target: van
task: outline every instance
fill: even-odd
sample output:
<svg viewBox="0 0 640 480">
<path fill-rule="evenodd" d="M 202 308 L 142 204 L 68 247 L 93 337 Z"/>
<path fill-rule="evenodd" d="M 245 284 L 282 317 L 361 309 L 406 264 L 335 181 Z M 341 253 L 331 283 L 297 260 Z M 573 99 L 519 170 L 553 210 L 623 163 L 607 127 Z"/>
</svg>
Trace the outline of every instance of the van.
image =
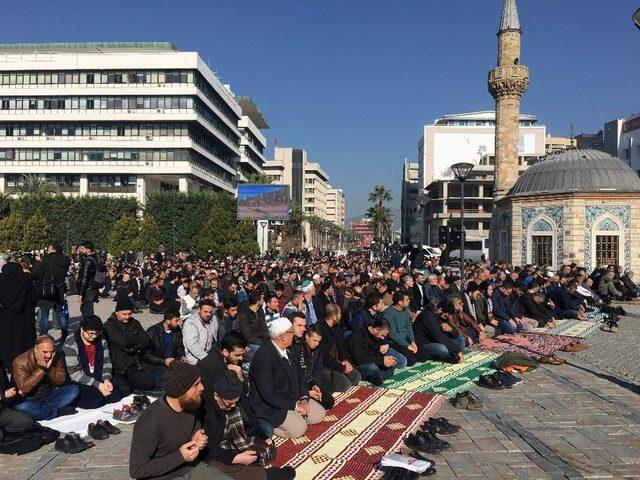
<svg viewBox="0 0 640 480">
<path fill-rule="evenodd" d="M 487 260 L 489 256 L 488 238 L 474 237 L 467 237 L 465 243 L 465 260 L 480 262 L 483 254 Z M 450 260 L 459 260 L 460 256 L 460 248 L 451 250 L 449 257 Z"/>
</svg>

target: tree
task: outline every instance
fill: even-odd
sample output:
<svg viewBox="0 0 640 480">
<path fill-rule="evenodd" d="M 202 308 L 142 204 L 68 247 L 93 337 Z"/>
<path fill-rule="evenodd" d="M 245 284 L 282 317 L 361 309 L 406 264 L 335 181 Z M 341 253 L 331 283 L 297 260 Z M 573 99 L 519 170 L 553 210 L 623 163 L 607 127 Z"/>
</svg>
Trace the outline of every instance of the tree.
<svg viewBox="0 0 640 480">
<path fill-rule="evenodd" d="M 251 221 L 240 221 L 232 231 L 229 247 L 229 254 L 236 256 L 251 255 L 258 255 L 260 251 L 256 236 L 256 225 Z"/>
<path fill-rule="evenodd" d="M 158 250 L 160 243 L 160 231 L 156 222 L 151 214 L 145 214 L 139 230 L 138 234 L 133 243 L 134 249 L 136 251 L 142 251 L 147 256 L 153 255 Z"/>
<path fill-rule="evenodd" d="M 386 186 L 382 185 L 376 185 L 373 190 L 369 195 L 369 202 L 372 203 L 377 204 L 381 206 L 385 203 L 393 200 L 391 192 Z"/>
<path fill-rule="evenodd" d="M 132 216 L 124 214 L 118 221 L 114 223 L 113 227 L 109 235 L 107 244 L 109 253 L 115 255 L 135 249 L 135 241 L 138 235 L 139 230 L 137 220 Z"/>
<path fill-rule="evenodd" d="M 209 251 L 216 256 L 225 256 L 229 254 L 231 249 L 231 236 L 236 226 L 236 222 L 231 212 L 220 203 L 215 203 L 212 207 L 209 217 L 200 230 L 196 238 L 196 249 L 198 254 L 203 257 L 206 257 Z"/>
<path fill-rule="evenodd" d="M 269 176 L 264 174 L 256 173 L 255 172 L 248 175 L 247 179 L 247 183 L 252 184 L 271 184 L 273 179 Z"/>
<path fill-rule="evenodd" d="M 12 213 L 1 220 L 0 221 L 0 251 L 17 251 L 22 248 L 23 232 L 24 227 L 22 217 L 16 213 Z"/>
<path fill-rule="evenodd" d="M 30 250 L 42 249 L 52 242 L 52 226 L 43 215 L 41 210 L 39 208 L 27 221 L 24 225 L 24 230 L 22 246 L 23 250 L 29 251 Z"/>
<path fill-rule="evenodd" d="M 55 195 L 61 193 L 58 185 L 47 179 L 44 179 L 35 174 L 23 174 L 18 185 L 18 192 L 22 194 L 51 195 Z"/>
</svg>

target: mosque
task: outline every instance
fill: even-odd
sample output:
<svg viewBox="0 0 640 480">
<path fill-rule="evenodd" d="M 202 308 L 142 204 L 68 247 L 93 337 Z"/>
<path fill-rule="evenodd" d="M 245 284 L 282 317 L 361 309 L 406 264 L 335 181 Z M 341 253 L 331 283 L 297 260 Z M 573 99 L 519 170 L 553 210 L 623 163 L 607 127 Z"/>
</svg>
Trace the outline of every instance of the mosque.
<svg viewBox="0 0 640 480">
<path fill-rule="evenodd" d="M 505 0 L 498 35 L 498 65 L 488 75 L 488 88 L 496 103 L 495 178 L 495 204 L 491 219 L 490 242 L 490 258 L 502 260 L 518 265 L 534 264 L 553 269 L 572 263 L 585 266 L 589 272 L 599 265 L 618 264 L 628 270 L 640 269 L 640 178 L 629 166 L 619 159 L 601 151 L 572 148 L 546 157 L 529 168 L 518 179 L 518 153 L 520 100 L 529 85 L 529 69 L 520 63 L 520 56 L 522 31 L 515 0 Z"/>
</svg>

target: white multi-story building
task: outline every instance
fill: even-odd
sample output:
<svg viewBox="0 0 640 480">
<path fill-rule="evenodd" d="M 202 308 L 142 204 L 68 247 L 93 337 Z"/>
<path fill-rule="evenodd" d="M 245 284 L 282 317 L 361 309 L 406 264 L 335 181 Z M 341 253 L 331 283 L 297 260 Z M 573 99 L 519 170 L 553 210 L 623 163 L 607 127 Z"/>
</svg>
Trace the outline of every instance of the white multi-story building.
<svg viewBox="0 0 640 480">
<path fill-rule="evenodd" d="M 259 131 L 266 123 L 250 100 L 235 97 L 195 52 L 180 52 L 170 43 L 83 43 L 63 44 L 0 45 L 0 191 L 11 192 L 18 188 L 22 174 L 34 174 L 51 179 L 67 194 L 111 194 L 136 196 L 143 204 L 148 191 L 176 189 L 181 191 L 220 190 L 235 193 L 237 168 L 242 175 L 261 171 L 262 154 L 266 141 Z"/>
<path fill-rule="evenodd" d="M 345 197 L 342 189 L 337 189 L 330 186 L 328 187 L 326 199 L 326 219 L 341 227 L 344 227 L 345 221 Z"/>
<path fill-rule="evenodd" d="M 443 191 L 442 185 L 450 182 L 455 179 L 450 167 L 455 163 L 468 162 L 477 165 L 484 162 L 483 170 L 492 170 L 495 153 L 495 111 L 480 111 L 442 116 L 430 125 L 425 125 L 418 144 L 418 195 L 424 205 L 437 192 L 437 198 L 446 205 L 449 198 L 446 186 Z M 520 114 L 520 135 L 519 148 L 521 168 L 525 168 L 531 162 L 545 154 L 546 126 L 537 124 L 537 116 Z M 437 208 L 417 208 L 409 229 L 411 241 L 437 242 L 437 228 L 444 224 L 436 222 L 438 210 L 440 216 L 447 214 L 446 208 L 441 205 Z M 473 230 L 480 230 L 479 236 L 488 236 L 488 220 L 477 218 Z M 479 217 L 490 218 L 490 207 L 488 203 L 483 211 L 481 206 L 474 206 Z M 485 193 L 479 195 L 480 199 L 492 201 L 493 195 L 488 184 Z M 470 209 L 472 204 L 468 203 L 464 210 Z M 450 208 L 451 214 L 456 208 Z"/>
<path fill-rule="evenodd" d="M 418 163 L 410 163 L 405 159 L 403 166 L 403 171 L 401 191 L 401 243 L 408 243 L 411 239 L 411 227 L 418 203 L 418 195 L 419 167 Z"/>
<path fill-rule="evenodd" d="M 625 119 L 617 119 L 606 123 L 604 130 L 604 151 L 618 157 L 630 166 L 634 170 L 640 174 L 640 115 L 634 115 Z"/>
</svg>

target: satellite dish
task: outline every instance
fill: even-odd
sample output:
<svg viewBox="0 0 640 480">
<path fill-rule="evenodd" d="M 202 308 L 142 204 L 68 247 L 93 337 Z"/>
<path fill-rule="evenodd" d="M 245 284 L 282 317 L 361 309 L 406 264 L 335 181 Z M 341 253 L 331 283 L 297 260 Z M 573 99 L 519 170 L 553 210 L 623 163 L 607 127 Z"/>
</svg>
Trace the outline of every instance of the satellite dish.
<svg viewBox="0 0 640 480">
<path fill-rule="evenodd" d="M 634 22 L 639 29 L 640 29 L 640 9 L 639 9 L 634 13 L 633 18 Z"/>
</svg>

